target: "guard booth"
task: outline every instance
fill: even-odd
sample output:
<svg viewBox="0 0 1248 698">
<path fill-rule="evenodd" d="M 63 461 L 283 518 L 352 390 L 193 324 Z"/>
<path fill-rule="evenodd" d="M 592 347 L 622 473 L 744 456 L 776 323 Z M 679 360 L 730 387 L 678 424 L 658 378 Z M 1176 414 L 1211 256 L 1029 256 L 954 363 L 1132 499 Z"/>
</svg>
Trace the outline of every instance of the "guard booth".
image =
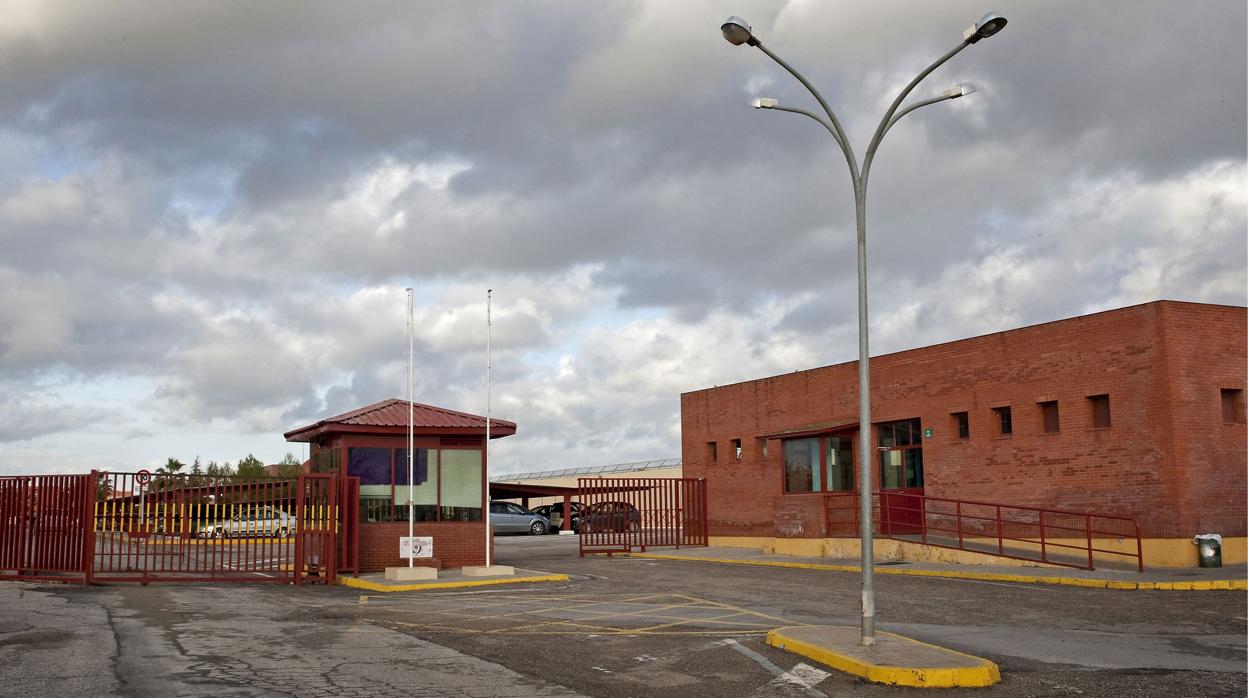
<svg viewBox="0 0 1248 698">
<path fill-rule="evenodd" d="M 579 518 L 579 554 L 643 552 L 650 548 L 708 546 L 708 536 L 705 480 L 700 478 L 613 478 L 578 478 L 578 498 L 582 506 Z"/>
</svg>

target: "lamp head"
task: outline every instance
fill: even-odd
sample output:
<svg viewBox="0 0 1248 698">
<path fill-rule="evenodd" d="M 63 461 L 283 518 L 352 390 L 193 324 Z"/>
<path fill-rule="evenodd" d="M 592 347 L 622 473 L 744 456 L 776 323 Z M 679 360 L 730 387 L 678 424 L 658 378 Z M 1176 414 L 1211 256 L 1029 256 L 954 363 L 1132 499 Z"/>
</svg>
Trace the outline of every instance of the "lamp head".
<svg viewBox="0 0 1248 698">
<path fill-rule="evenodd" d="M 758 97 L 751 100 L 750 105 L 756 109 L 771 109 L 778 106 L 778 100 L 772 98 Z"/>
<path fill-rule="evenodd" d="M 744 43 L 752 46 L 758 43 L 752 34 L 752 30 L 749 24 L 744 20 L 735 16 L 730 16 L 721 27 L 721 31 L 725 39 L 730 43 L 734 45 L 740 45 Z"/>
<path fill-rule="evenodd" d="M 1000 31 L 1005 26 L 1007 22 L 1006 18 L 995 12 L 989 12 L 978 21 L 964 31 L 964 41 L 968 43 L 976 43 L 980 40 L 994 35 Z"/>
<path fill-rule="evenodd" d="M 942 95 L 951 99 L 968 95 L 978 91 L 975 85 L 971 83 L 960 83 L 944 91 Z"/>
</svg>

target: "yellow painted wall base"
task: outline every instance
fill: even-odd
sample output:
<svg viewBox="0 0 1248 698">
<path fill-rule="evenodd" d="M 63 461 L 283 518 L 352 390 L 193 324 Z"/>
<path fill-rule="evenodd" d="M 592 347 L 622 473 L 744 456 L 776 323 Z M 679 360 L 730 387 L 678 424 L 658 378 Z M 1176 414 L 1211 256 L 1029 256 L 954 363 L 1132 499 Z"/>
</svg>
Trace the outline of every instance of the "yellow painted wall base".
<svg viewBox="0 0 1248 698">
<path fill-rule="evenodd" d="M 737 537 L 710 536 L 710 546 L 754 549 L 769 554 L 809 557 L 824 557 L 852 560 L 860 557 L 859 541 L 855 538 L 835 538 L 821 539 L 760 537 Z M 1023 567 L 1053 567 L 1042 563 L 1000 557 L 981 553 L 929 546 L 888 539 L 875 539 L 874 553 L 876 560 L 896 560 Z M 1143 539 L 1142 545 L 1145 568 L 1181 568 L 1198 566 L 1197 548 L 1190 539 Z M 1248 537 L 1223 538 L 1222 557 L 1224 565 L 1243 564 L 1248 561 Z M 1134 541 L 1127 543 L 1114 540 L 1094 540 L 1094 547 L 1112 550 L 1134 548 Z M 1130 558 L 1111 556 L 1097 558 L 1131 562 Z"/>
</svg>

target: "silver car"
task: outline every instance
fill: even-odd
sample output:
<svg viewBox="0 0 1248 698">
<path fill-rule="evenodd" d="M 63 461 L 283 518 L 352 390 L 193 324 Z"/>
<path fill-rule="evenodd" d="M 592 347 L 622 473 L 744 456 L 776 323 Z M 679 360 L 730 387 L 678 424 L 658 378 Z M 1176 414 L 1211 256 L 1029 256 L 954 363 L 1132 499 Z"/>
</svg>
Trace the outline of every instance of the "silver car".
<svg viewBox="0 0 1248 698">
<path fill-rule="evenodd" d="M 490 502 L 490 520 L 491 526 L 496 533 L 528 533 L 534 535 L 543 535 L 550 529 L 550 521 L 545 517 L 537 514 L 517 504 L 506 502 Z"/>
<path fill-rule="evenodd" d="M 227 520 L 201 525 L 197 533 L 200 538 L 262 537 L 272 536 L 285 537 L 297 527 L 295 517 L 278 508 L 267 506 L 262 506 L 239 512 Z"/>
</svg>

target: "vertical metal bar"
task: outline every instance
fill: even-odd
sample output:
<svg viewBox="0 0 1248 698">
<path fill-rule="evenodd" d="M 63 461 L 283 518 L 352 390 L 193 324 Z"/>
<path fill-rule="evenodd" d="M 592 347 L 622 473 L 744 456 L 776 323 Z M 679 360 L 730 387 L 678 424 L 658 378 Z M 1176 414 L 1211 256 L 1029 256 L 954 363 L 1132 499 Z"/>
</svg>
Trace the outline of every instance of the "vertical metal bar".
<svg viewBox="0 0 1248 698">
<path fill-rule="evenodd" d="M 1142 554 L 1142 542 L 1138 520 L 1133 520 L 1134 527 L 1137 546 L 1137 552 L 1138 572 L 1144 572 L 1144 566 Z"/>
<path fill-rule="evenodd" d="M 1084 514 L 1084 520 L 1087 544 L 1087 552 L 1088 570 L 1094 570 L 1093 553 L 1093 543 L 1090 516 L 1089 514 Z"/>
<path fill-rule="evenodd" d="M 300 474 L 297 479 L 296 496 L 296 532 L 294 547 L 294 558 L 292 562 L 293 584 L 299 587 L 302 583 L 303 540 L 307 534 L 305 523 L 306 510 L 305 505 L 305 485 L 307 476 Z"/>
<path fill-rule="evenodd" d="M 966 549 L 966 543 L 962 541 L 962 502 L 955 502 L 956 506 L 952 508 L 957 520 L 957 547 L 959 548 Z"/>
<path fill-rule="evenodd" d="M 995 517 L 996 529 L 998 540 L 998 555 L 1003 555 L 1003 541 L 1002 532 L 1001 509 L 1000 505 L 996 505 L 995 510 Z"/>
<path fill-rule="evenodd" d="M 1044 517 L 1044 511 L 1039 509 L 1039 526 L 1040 536 L 1041 558 L 1042 561 L 1047 562 L 1047 556 L 1045 532 Z"/>
<path fill-rule="evenodd" d="M 927 542 L 926 537 L 926 514 L 926 497 L 919 496 L 919 511 L 921 541 L 925 546 Z"/>
</svg>

